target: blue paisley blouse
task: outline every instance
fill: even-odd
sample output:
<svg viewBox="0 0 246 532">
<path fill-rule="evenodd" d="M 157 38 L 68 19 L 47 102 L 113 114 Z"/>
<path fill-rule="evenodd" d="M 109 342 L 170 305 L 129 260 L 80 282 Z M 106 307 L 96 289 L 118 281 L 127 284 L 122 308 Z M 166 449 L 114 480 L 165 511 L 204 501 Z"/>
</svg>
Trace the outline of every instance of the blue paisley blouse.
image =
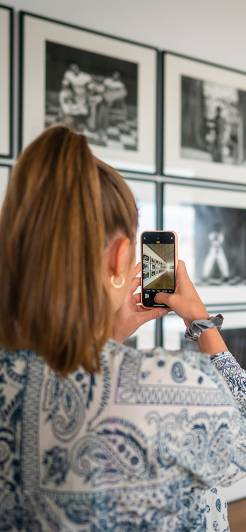
<svg viewBox="0 0 246 532">
<path fill-rule="evenodd" d="M 129 532 L 172 531 L 179 532 L 228 531 L 226 504 L 220 494 L 220 487 L 229 485 L 246 474 L 246 375 L 229 352 L 220 354 L 211 360 L 209 356 L 187 352 L 167 352 L 160 348 L 149 351 L 138 351 L 110 340 L 101 353 L 101 373 L 93 376 L 80 369 L 64 380 L 52 372 L 36 354 L 30 351 L 0 352 L 0 530 L 32 532 Z"/>
</svg>

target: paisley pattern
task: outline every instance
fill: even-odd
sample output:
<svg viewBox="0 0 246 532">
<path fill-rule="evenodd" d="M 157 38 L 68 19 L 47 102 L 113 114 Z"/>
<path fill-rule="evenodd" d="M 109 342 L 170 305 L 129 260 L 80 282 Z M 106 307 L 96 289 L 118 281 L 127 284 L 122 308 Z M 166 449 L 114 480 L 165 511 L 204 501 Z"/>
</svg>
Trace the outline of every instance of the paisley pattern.
<svg viewBox="0 0 246 532">
<path fill-rule="evenodd" d="M 71 380 L 67 379 L 62 381 L 55 375 L 51 373 L 45 384 L 43 404 L 42 407 L 43 412 L 47 412 L 47 420 L 51 421 L 53 434 L 57 438 L 65 442 L 71 440 L 78 432 L 81 428 L 85 419 L 85 405 L 86 393 L 84 398 L 78 391 L 76 387 Z"/>
<path fill-rule="evenodd" d="M 246 371 L 241 368 L 238 363 L 234 358 L 229 352 L 224 352 L 218 357 L 213 357 L 213 363 L 220 372 L 227 382 L 231 390 L 241 409 L 243 414 L 246 415 L 246 396 L 245 392 L 246 386 Z"/>
<path fill-rule="evenodd" d="M 245 401 L 246 383 L 245 374 L 230 353 L 222 353 L 213 359 L 196 353 L 180 352 L 168 353 L 159 348 L 148 352 L 137 351 L 109 340 L 101 355 L 102 372 L 93 377 L 81 369 L 66 379 L 62 379 L 49 370 L 39 357 L 30 351 L 0 352 L 0 531 L 43 532 L 53 531 L 64 532 L 136 532 L 173 531 L 177 532 L 228 531 L 227 508 L 219 486 L 228 485 L 246 474 L 246 414 Z"/>
<path fill-rule="evenodd" d="M 186 380 L 186 376 L 183 364 L 182 363 L 178 361 L 173 364 L 171 370 L 171 374 L 174 381 L 178 383 L 184 382 Z"/>
<path fill-rule="evenodd" d="M 135 433 L 135 426 L 129 426 L 127 431 L 124 423 L 119 419 L 112 418 L 95 427 L 93 432 L 86 435 L 77 441 L 71 453 L 71 467 L 76 474 L 83 478 L 85 483 L 89 483 L 94 486 L 113 484 L 119 483 L 122 479 L 131 481 L 141 479 L 148 478 L 147 469 L 146 450 L 141 440 Z M 95 440 L 95 431 L 98 437 Z"/>
</svg>

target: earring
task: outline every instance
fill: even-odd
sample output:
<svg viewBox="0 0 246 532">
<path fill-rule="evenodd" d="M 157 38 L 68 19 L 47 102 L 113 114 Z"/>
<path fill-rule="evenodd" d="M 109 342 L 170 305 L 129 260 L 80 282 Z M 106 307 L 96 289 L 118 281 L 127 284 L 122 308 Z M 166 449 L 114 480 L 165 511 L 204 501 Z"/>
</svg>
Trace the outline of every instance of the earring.
<svg viewBox="0 0 246 532">
<path fill-rule="evenodd" d="M 124 276 L 121 276 L 121 280 L 118 284 L 115 280 L 115 276 L 113 274 L 110 279 L 111 283 L 114 288 L 118 288 L 119 289 L 123 287 L 125 283 L 125 279 Z"/>
</svg>

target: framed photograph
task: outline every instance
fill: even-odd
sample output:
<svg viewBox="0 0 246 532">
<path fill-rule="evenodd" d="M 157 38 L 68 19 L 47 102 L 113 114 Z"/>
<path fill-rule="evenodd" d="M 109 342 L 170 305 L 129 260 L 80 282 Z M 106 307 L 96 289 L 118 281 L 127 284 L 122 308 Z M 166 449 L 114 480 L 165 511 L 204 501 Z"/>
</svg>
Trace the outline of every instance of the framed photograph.
<svg viewBox="0 0 246 532">
<path fill-rule="evenodd" d="M 240 364 L 242 368 L 246 370 L 246 311 L 223 311 L 224 321 L 221 333 L 229 350 Z M 198 344 L 184 337 L 185 327 L 183 320 L 173 313 L 163 319 L 163 336 L 165 349 L 172 350 L 181 349 L 194 351 L 198 350 Z M 213 315 L 221 311 L 219 310 L 213 311 Z"/>
<path fill-rule="evenodd" d="M 0 118 L 0 158 L 8 158 L 12 156 L 12 106 L 13 82 L 12 78 L 13 68 L 13 10 L 8 7 L 0 5 Z"/>
<path fill-rule="evenodd" d="M 163 172 L 167 175 L 200 178 L 246 184 L 246 73 L 244 73 L 184 57 L 167 53 L 164 57 L 164 161 Z"/>
<path fill-rule="evenodd" d="M 10 175 L 11 167 L 8 165 L 0 165 L 0 210 L 5 196 L 9 179 Z"/>
<path fill-rule="evenodd" d="M 135 197 L 139 213 L 139 219 L 137 235 L 136 252 L 136 261 L 140 262 L 140 236 L 143 231 L 156 229 L 156 186 L 153 182 L 130 179 L 125 179 L 131 189 Z M 155 322 L 153 321 L 147 323 L 137 330 L 136 333 L 127 340 L 127 344 L 133 347 L 143 349 L 152 349 L 155 345 Z"/>
<path fill-rule="evenodd" d="M 156 150 L 155 146 L 156 122 L 157 50 L 148 47 L 49 19 L 21 12 L 21 57 L 23 54 L 22 73 L 22 95 L 21 99 L 22 121 L 22 147 L 28 143 L 45 128 L 58 123 L 66 124 L 74 130 L 85 134 L 95 155 L 118 168 L 127 170 L 154 173 L 156 169 Z"/>
<path fill-rule="evenodd" d="M 164 228 L 177 231 L 179 238 L 179 258 L 185 261 L 192 280 L 196 286 L 205 304 L 217 307 L 222 304 L 246 306 L 246 190 L 238 191 L 234 190 L 211 188 L 205 186 L 166 184 L 164 190 Z"/>
</svg>

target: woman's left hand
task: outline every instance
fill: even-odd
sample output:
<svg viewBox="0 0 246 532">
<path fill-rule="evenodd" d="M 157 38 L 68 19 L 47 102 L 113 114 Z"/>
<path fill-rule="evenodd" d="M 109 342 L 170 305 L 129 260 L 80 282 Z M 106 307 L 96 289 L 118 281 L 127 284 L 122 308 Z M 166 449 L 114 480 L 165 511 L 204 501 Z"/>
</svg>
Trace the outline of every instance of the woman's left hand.
<svg viewBox="0 0 246 532">
<path fill-rule="evenodd" d="M 131 288 L 122 305 L 115 315 L 115 320 L 112 337 L 119 342 L 123 342 L 130 336 L 142 325 L 150 320 L 160 318 L 164 316 L 168 313 L 168 309 L 156 308 L 145 309 L 141 304 L 141 293 L 134 293 L 141 284 L 141 278 L 136 276 L 139 274 L 141 267 L 140 262 L 136 267 L 135 276 L 132 281 Z"/>
</svg>

